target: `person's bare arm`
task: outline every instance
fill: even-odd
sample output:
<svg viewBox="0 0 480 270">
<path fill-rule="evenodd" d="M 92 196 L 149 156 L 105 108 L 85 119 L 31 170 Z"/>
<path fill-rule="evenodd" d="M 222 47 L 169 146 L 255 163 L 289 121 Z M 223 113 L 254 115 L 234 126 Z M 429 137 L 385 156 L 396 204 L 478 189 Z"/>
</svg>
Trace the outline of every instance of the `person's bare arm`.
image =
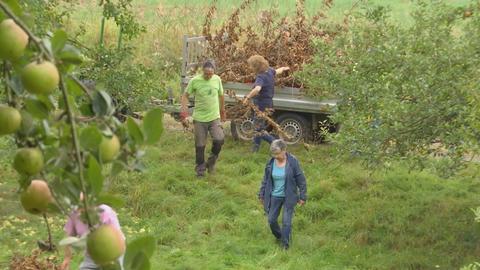
<svg viewBox="0 0 480 270">
<path fill-rule="evenodd" d="M 188 116 L 188 112 L 189 94 L 186 92 L 183 93 L 181 100 L 181 111 L 180 115 L 182 119 L 182 121 L 186 119 Z"/>
<path fill-rule="evenodd" d="M 220 110 L 221 120 L 222 122 L 226 121 L 226 115 L 225 106 L 225 102 L 224 95 L 220 95 L 219 98 Z"/>
<path fill-rule="evenodd" d="M 72 257 L 72 252 L 70 246 L 66 246 L 64 252 L 64 259 L 61 265 L 61 270 L 66 270 L 70 269 L 70 265 Z"/>
<path fill-rule="evenodd" d="M 188 112 L 189 95 L 186 91 L 182 96 L 181 101 L 181 111 L 184 112 Z"/>
<path fill-rule="evenodd" d="M 290 70 L 290 68 L 288 67 L 281 67 L 277 69 L 276 70 L 276 74 L 279 75 L 286 71 Z"/>
<path fill-rule="evenodd" d="M 248 100 L 256 96 L 257 96 L 261 89 L 261 86 L 256 86 L 249 92 L 250 93 L 246 95 L 244 99 L 244 104 L 246 104 L 247 100 Z"/>
</svg>

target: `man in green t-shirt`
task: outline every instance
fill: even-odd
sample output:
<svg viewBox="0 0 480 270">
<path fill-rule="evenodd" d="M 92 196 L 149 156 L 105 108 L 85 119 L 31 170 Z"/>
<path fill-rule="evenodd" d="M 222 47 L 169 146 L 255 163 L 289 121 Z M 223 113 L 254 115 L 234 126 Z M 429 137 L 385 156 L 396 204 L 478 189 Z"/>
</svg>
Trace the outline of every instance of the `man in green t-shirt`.
<svg viewBox="0 0 480 270">
<path fill-rule="evenodd" d="M 221 78 L 214 74 L 215 69 L 214 64 L 210 61 L 203 63 L 203 74 L 198 75 L 191 79 L 182 97 L 182 111 L 180 115 L 183 122 L 188 116 L 188 100 L 190 95 L 194 95 L 195 99 L 195 105 L 193 114 L 196 158 L 196 165 L 195 170 L 198 177 L 203 177 L 207 169 L 209 173 L 213 173 L 215 169 L 215 164 L 224 142 L 224 134 L 221 121 L 225 121 L 226 119 L 223 88 Z M 208 134 L 209 132 L 213 140 L 211 153 L 206 163 L 205 161 L 205 150 Z"/>
</svg>

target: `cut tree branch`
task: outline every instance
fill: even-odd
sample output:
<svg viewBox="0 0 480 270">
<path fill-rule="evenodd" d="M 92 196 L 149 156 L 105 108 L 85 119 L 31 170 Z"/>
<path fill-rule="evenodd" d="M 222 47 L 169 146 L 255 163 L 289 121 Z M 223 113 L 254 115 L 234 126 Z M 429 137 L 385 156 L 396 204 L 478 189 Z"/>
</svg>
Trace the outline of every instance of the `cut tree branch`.
<svg viewBox="0 0 480 270">
<path fill-rule="evenodd" d="M 253 110 L 256 116 L 263 119 L 271 126 L 272 126 L 275 131 L 280 135 L 286 139 L 291 139 L 291 136 L 284 131 L 283 130 L 274 120 L 269 117 L 269 113 L 267 112 L 260 111 L 258 107 L 249 100 L 248 99 L 246 106 L 252 110 Z M 243 104 L 243 99 L 237 97 L 235 92 L 233 91 L 228 91 L 228 95 L 232 98 L 234 98 L 239 104 Z"/>
</svg>

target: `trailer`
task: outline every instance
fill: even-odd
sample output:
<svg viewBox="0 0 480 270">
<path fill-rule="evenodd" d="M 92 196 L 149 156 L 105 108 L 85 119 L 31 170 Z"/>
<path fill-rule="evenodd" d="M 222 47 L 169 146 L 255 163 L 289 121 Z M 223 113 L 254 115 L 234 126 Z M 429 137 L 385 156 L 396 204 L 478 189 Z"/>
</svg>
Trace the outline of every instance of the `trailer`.
<svg viewBox="0 0 480 270">
<path fill-rule="evenodd" d="M 273 98 L 274 110 L 272 117 L 289 136 L 288 143 L 295 144 L 304 141 L 319 141 L 323 138 L 324 132 L 336 132 L 340 126 L 331 122 L 329 116 L 335 111 L 337 104 L 337 100 L 323 100 L 319 101 L 304 95 L 302 89 L 298 88 L 275 86 L 275 93 Z M 181 77 L 181 85 L 182 93 L 197 70 L 208 57 L 207 53 L 208 43 L 204 36 L 191 37 L 185 36 L 183 44 L 183 53 Z M 248 117 L 244 119 L 231 119 L 231 127 L 232 135 L 235 139 L 246 140 L 252 140 L 254 132 L 253 118 Z M 248 94 L 253 87 L 253 83 L 223 82 L 224 91 L 232 90 L 236 93 L 236 97 L 241 98 Z M 173 104 L 173 99 L 169 98 L 171 102 L 163 106 L 166 112 L 170 113 L 174 118 L 179 119 L 180 108 L 180 104 Z M 225 94 L 225 105 L 227 109 L 238 103 L 235 99 Z M 193 111 L 194 105 L 193 99 L 190 99 L 189 109 Z"/>
</svg>

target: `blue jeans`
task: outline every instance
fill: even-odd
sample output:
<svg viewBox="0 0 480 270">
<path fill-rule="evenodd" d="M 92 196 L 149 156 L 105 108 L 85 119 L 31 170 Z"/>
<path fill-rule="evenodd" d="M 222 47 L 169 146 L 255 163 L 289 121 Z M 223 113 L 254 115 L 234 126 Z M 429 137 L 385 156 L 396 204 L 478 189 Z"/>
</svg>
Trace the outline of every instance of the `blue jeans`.
<svg viewBox="0 0 480 270">
<path fill-rule="evenodd" d="M 270 144 L 275 140 L 275 137 L 269 134 L 266 130 L 268 125 L 264 119 L 254 116 L 254 120 L 253 118 L 256 134 L 261 133 L 261 135 L 258 135 L 254 136 L 253 140 L 254 144 L 259 146 L 261 144 L 262 140 L 264 140 Z"/>
<path fill-rule="evenodd" d="M 268 215 L 268 221 L 273 235 L 279 240 L 281 240 L 282 244 L 288 248 L 290 239 L 293 215 L 294 211 L 294 207 L 289 208 L 283 207 L 285 202 L 285 197 L 278 197 L 272 196 L 269 210 Z M 283 206 L 282 228 L 281 229 L 278 223 L 278 218 L 282 209 Z"/>
<path fill-rule="evenodd" d="M 261 135 L 258 135 L 254 136 L 253 141 L 254 145 L 259 146 L 260 146 L 262 140 L 264 140 L 270 144 L 272 143 L 272 141 L 276 139 L 275 137 L 269 134 L 266 130 L 268 126 L 267 122 L 263 119 L 259 117 L 258 117 L 254 114 L 253 118 L 255 131 L 257 134 L 261 133 Z M 254 99 L 254 103 L 258 108 L 259 110 L 263 112 L 267 110 L 268 109 L 272 109 L 273 107 L 273 102 L 271 99 L 267 100 L 264 100 Z"/>
</svg>

